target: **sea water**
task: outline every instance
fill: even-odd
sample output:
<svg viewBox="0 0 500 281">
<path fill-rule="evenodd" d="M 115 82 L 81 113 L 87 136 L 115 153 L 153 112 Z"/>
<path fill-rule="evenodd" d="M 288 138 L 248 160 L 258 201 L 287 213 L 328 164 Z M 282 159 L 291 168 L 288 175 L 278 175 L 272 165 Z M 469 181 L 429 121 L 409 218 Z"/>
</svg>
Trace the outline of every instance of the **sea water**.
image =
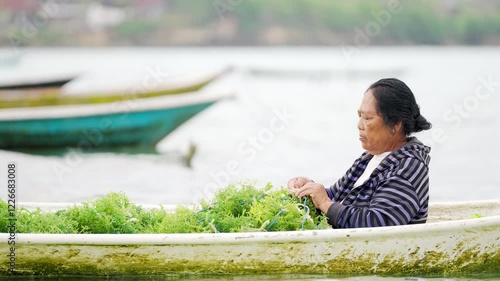
<svg viewBox="0 0 500 281">
<path fill-rule="evenodd" d="M 0 78 L 49 72 L 82 73 L 75 85 L 91 88 L 98 84 L 119 83 L 121 77 L 139 76 L 153 70 L 168 73 L 179 71 L 202 71 L 230 66 L 234 68 L 232 74 L 217 82 L 213 87 L 232 88 L 237 92 L 233 98 L 221 101 L 194 117 L 160 142 L 156 147 L 102 151 L 65 147 L 53 154 L 0 151 L 0 165 L 13 161 L 19 165 L 19 200 L 43 202 L 77 202 L 96 198 L 112 191 L 123 191 L 136 203 L 159 204 L 192 203 L 193 194 L 208 196 L 219 186 L 242 180 L 254 180 L 260 183 L 271 182 L 276 186 L 286 185 L 288 179 L 299 175 L 309 177 L 326 186 L 333 184 L 362 152 L 357 130 L 357 110 L 365 90 L 372 82 L 384 77 L 398 77 L 407 83 L 415 94 L 423 115 L 433 123 L 434 129 L 415 135 L 431 147 L 430 182 L 431 201 L 455 201 L 500 198 L 496 160 L 500 155 L 497 142 L 500 136 L 500 84 L 500 72 L 494 62 L 500 60 L 500 50 L 493 48 L 394 47 L 390 48 L 367 48 L 347 58 L 340 48 L 225 48 L 127 49 L 25 49 L 20 65 L 12 69 L 0 68 Z M 184 158 L 190 145 L 196 148 L 190 167 L 185 166 Z M 0 197 L 7 198 L 6 191 Z"/>
</svg>

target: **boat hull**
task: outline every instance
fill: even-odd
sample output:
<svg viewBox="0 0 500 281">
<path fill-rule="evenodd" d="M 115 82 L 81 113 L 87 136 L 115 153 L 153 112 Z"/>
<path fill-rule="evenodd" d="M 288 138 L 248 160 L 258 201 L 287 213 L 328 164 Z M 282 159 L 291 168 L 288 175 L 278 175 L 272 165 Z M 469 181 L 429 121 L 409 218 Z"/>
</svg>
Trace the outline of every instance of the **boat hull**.
<svg viewBox="0 0 500 281">
<path fill-rule="evenodd" d="M 5 85 L 0 85 L 0 109 L 32 107 L 91 104 L 119 102 L 125 99 L 144 98 L 149 98 L 180 94 L 198 91 L 216 79 L 222 76 L 230 70 L 225 69 L 214 73 L 206 74 L 202 73 L 194 77 L 181 77 L 155 87 L 145 88 L 138 88 L 134 85 L 130 85 L 126 87 L 121 86 L 116 89 L 112 89 L 90 92 L 80 90 L 75 92 L 60 87 L 74 78 L 74 76 L 67 78 L 55 79 L 44 81 L 28 81 Z"/>
<path fill-rule="evenodd" d="M 83 149 L 132 145 L 153 145 L 186 121 L 212 104 L 212 101 L 198 104 L 182 106 L 182 107 L 146 111 L 74 117 L 70 118 L 61 118 L 34 120 L 12 120 L 0 122 L 0 148 L 4 149 L 62 147 L 68 146 Z"/>
<path fill-rule="evenodd" d="M 61 87 L 69 82 L 75 78 L 75 77 L 71 76 L 73 77 L 57 78 L 45 81 L 31 81 L 23 83 L 4 85 L 0 85 L 0 89 L 1 91 L 8 90 L 20 90 L 39 89 L 54 88 L 56 89 Z M 19 93 L 22 94 L 22 92 Z"/>
<path fill-rule="evenodd" d="M 51 234 L 19 234 L 16 246 L 16 274 L 40 275 L 61 274 L 118 275 L 179 274 L 204 274 L 225 273 L 234 274 L 297 273 L 362 274 L 415 276 L 423 274 L 453 276 L 477 273 L 498 273 L 500 266 L 500 216 L 486 218 L 416 225 L 374 228 L 284 232 L 252 233 L 184 234 L 93 234 L 89 235 Z M 0 264 L 2 275 L 11 274 L 6 264 Z M 7 241 L 7 234 L 1 234 L 0 239 Z"/>
<path fill-rule="evenodd" d="M 134 99 L 111 103 L 75 105 L 4 109 L 0 110 L 0 149 L 16 149 L 61 148 L 67 147 L 86 150 L 97 148 L 138 145 L 154 145 L 179 126 L 214 103 L 233 94 L 232 90 L 211 92 L 197 92 L 175 95 Z"/>
</svg>

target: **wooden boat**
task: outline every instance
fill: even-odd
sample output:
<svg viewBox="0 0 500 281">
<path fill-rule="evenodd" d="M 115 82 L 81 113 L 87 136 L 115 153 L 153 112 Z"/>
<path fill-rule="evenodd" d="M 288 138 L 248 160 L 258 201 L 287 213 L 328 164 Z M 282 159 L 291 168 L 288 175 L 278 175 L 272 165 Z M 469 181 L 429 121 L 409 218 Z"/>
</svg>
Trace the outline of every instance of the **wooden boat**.
<svg viewBox="0 0 500 281">
<path fill-rule="evenodd" d="M 0 110 L 0 149 L 68 147 L 90 151 L 94 148 L 133 145 L 153 145 L 186 121 L 217 101 L 232 94 L 230 89 L 214 91 L 199 91 L 175 95 L 157 96 L 145 98 L 127 99 L 118 102 L 34 107 L 4 109 Z"/>
<path fill-rule="evenodd" d="M 32 80 L 18 81 L 13 83 L 5 84 L 0 84 L 0 91 L 11 90 L 32 90 L 37 89 L 35 90 L 48 89 L 57 89 L 61 87 L 75 78 L 77 77 L 73 75 L 66 75 L 58 77 L 41 78 L 36 80 Z M 22 94 L 22 91 L 17 92 Z"/>
<path fill-rule="evenodd" d="M 229 72 L 230 68 L 216 70 L 204 72 L 173 75 L 161 83 L 157 83 L 153 86 L 146 87 L 142 85 L 127 85 L 127 81 L 122 81 L 121 85 L 113 85 L 113 89 L 93 89 L 88 92 L 89 86 L 85 85 L 84 90 L 73 91 L 65 89 L 73 84 L 78 84 L 78 79 L 72 80 L 75 76 L 61 77 L 57 79 L 53 77 L 52 80 L 43 80 L 17 81 L 16 83 L 4 84 L 0 95 L 0 109 L 7 108 L 35 107 L 42 106 L 71 105 L 117 102 L 127 99 L 157 97 L 162 96 L 190 92 L 194 92 L 199 90 L 211 82 Z M 63 84 L 70 81 L 72 82 L 65 85 Z"/>
<path fill-rule="evenodd" d="M 429 222 L 425 224 L 374 228 L 322 230 L 310 231 L 234 233 L 192 234 L 16 234 L 15 255 L 15 273 L 30 275 L 79 274 L 102 275 L 205 274 L 227 273 L 232 274 L 320 273 L 339 274 L 368 274 L 409 276 L 422 275 L 461 276 L 467 274 L 489 273 L 498 274 L 500 267 L 500 200 L 446 203 L 431 204 Z M 4 262 L 0 264 L 0 274 L 5 275 L 10 274 L 8 263 Z M 0 240 L 7 241 L 12 234 L 1 233 Z M 478 214 L 485 217 L 471 218 Z"/>
</svg>

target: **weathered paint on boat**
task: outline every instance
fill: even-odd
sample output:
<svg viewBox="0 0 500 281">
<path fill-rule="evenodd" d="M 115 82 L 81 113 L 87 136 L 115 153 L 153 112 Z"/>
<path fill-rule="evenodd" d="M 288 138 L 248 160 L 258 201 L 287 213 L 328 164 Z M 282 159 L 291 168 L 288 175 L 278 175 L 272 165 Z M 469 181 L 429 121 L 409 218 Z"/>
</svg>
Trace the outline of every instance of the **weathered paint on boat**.
<svg viewBox="0 0 500 281">
<path fill-rule="evenodd" d="M 28 108 L 8 109 L 0 110 L 0 148 L 9 149 L 51 147 L 64 147 L 68 146 L 85 149 L 114 146 L 133 145 L 153 145 L 190 118 L 222 98 L 230 94 L 229 92 L 207 93 L 199 92 L 178 95 L 149 98 L 142 98 L 113 103 L 93 104 Z"/>
<path fill-rule="evenodd" d="M 314 273 L 415 275 L 432 274 L 451 276 L 478 273 L 498 273 L 500 269 L 500 201 L 490 201 L 485 203 L 446 204 L 433 206 L 438 220 L 444 220 L 450 210 L 458 210 L 458 217 L 465 215 L 464 208 L 473 214 L 483 205 L 487 213 L 496 215 L 484 218 L 435 222 L 419 225 L 372 228 L 282 232 L 196 234 L 96 234 L 92 235 L 46 234 L 17 234 L 16 251 L 16 274 L 38 275 L 61 274 L 121 275 L 175 274 L 252 273 Z M 4 275 L 11 274 L 6 263 L 0 263 L 0 272 Z M 8 234 L 1 234 L 0 239 L 7 241 Z M 493 211 L 486 209 L 493 206 Z"/>
<path fill-rule="evenodd" d="M 125 100 L 131 100 L 139 98 L 147 98 L 178 94 L 197 91 L 201 89 L 211 82 L 229 72 L 231 69 L 225 69 L 218 71 L 214 71 L 206 73 L 200 73 L 189 79 L 184 79 L 174 80 L 156 87 L 135 89 L 138 87 L 127 89 L 120 89 L 110 92 L 101 92 L 67 93 L 59 87 L 26 89 L 18 89 L 14 91 L 6 91 L 0 95 L 0 108 L 17 108 L 46 106 L 91 104 L 117 102 Z"/>
</svg>

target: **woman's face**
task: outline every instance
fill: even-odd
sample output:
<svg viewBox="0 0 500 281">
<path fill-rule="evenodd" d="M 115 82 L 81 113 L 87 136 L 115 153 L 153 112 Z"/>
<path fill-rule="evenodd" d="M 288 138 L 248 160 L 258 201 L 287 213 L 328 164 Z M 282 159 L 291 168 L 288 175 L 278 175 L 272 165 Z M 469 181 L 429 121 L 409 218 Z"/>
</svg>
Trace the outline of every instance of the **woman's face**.
<svg viewBox="0 0 500 281">
<path fill-rule="evenodd" d="M 377 102 L 371 90 L 368 90 L 365 94 L 358 112 L 359 118 L 358 124 L 359 136 L 363 148 L 373 155 L 377 155 L 387 151 L 392 151 L 395 143 L 396 143 L 396 134 L 393 134 L 389 128 L 385 124 L 382 117 L 380 115 L 377 110 Z"/>
</svg>

